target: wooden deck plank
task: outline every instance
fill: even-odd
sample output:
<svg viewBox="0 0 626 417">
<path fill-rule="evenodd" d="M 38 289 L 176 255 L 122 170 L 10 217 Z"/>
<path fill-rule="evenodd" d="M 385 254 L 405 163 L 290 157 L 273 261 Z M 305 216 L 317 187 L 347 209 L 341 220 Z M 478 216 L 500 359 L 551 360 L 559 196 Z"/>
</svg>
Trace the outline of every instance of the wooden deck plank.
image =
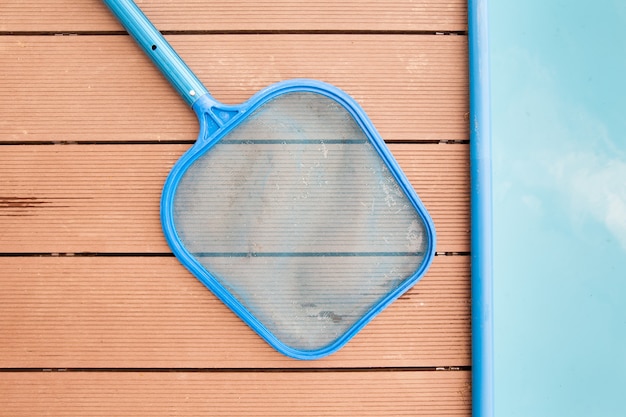
<svg viewBox="0 0 626 417">
<path fill-rule="evenodd" d="M 79 253 L 83 252 L 134 253 L 151 253 L 170 252 L 161 232 L 159 215 L 160 193 L 167 174 L 174 163 L 190 145 L 164 144 L 114 145 L 3 145 L 0 157 L 0 253 Z M 466 252 L 469 246 L 469 228 L 468 145 L 394 144 L 391 148 L 433 218 L 438 235 L 437 252 Z"/>
<path fill-rule="evenodd" d="M 172 257 L 4 257 L 0 258 L 0 368 L 281 368 L 304 367 L 324 368 L 337 367 L 458 367 L 470 365 L 469 336 L 470 316 L 469 293 L 469 256 L 438 256 L 427 274 L 408 292 L 377 317 L 340 351 L 322 360 L 304 362 L 290 359 L 276 352 L 257 336 Z"/>
<path fill-rule="evenodd" d="M 169 169 L 198 133 L 194 115 L 126 34 L 99 0 L 41 0 L 35 3 L 6 0 L 0 4 L 0 246 L 0 416 L 61 415 L 267 415 L 271 416 L 470 415 L 470 388 L 469 203 L 468 145 L 422 143 L 469 140 L 466 0 L 309 0 L 239 0 L 230 2 L 138 0 L 140 5 L 219 100 L 238 104 L 272 82 L 298 77 L 316 78 L 335 84 L 356 98 L 371 117 L 432 214 L 438 231 L 438 251 L 462 254 L 436 257 L 431 269 L 415 287 L 379 315 L 339 352 L 319 361 L 304 362 L 286 358 L 269 347 L 170 256 L 161 232 L 158 211 L 162 184 Z M 45 369 L 70 369 L 66 372 L 40 372 Z M 462 369 L 436 372 L 425 368 Z"/>
<path fill-rule="evenodd" d="M 358 100 L 387 141 L 468 140 L 468 105 L 467 40 L 465 36 L 342 35 L 175 35 L 169 37 L 173 45 L 218 100 L 231 104 L 243 102 L 259 90 L 275 82 L 298 77 L 320 79 L 340 87 Z M 3 57 L 0 81 L 0 142 L 53 141 L 118 141 L 191 140 L 196 138 L 198 129 L 196 117 L 128 36 L 0 36 L 0 53 Z"/>
<path fill-rule="evenodd" d="M 160 30 L 211 31 L 277 31 L 281 30 L 316 31 L 326 30 L 341 31 L 465 31 L 467 25 L 466 3 L 461 0 L 390 0 L 382 2 L 378 0 L 345 0 L 340 2 L 329 0 L 317 0 L 304 2 L 295 0 L 252 0 L 212 2 L 197 0 L 184 0 L 173 2 L 163 0 L 137 1 Z M 67 32 L 121 30 L 100 1 L 96 0 L 39 0 L 35 4 L 16 0 L 3 0 L 0 4 L 0 31 Z"/>
<path fill-rule="evenodd" d="M 251 373 L 247 372 L 193 373 L 151 373 L 133 372 L 121 373 L 99 372 L 4 373 L 0 379 L 0 415 L 13 417 L 38 415 L 57 416 L 169 416 L 174 415 L 197 416 L 338 416 L 357 415 L 362 417 L 387 415 L 400 416 L 465 416 L 469 414 L 469 371 L 447 371 L 433 372 L 405 371 L 400 372 L 295 372 Z"/>
</svg>

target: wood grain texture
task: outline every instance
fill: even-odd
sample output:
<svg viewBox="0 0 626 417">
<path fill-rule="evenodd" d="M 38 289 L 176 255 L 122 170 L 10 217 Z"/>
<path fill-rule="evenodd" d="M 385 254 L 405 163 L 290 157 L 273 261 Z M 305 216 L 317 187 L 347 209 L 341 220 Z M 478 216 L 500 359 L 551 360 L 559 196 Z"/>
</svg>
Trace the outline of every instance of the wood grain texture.
<svg viewBox="0 0 626 417">
<path fill-rule="evenodd" d="M 415 286 L 370 323 L 341 351 L 322 360 L 303 362 L 287 358 L 273 350 L 232 313 L 172 257 L 4 257 L 0 259 L 0 332 L 3 336 L 0 345 L 0 368 L 184 368 L 403 367 L 457 367 L 469 365 L 469 257 L 438 256 L 428 273 Z"/>
<path fill-rule="evenodd" d="M 170 252 L 161 232 L 159 213 L 161 188 L 171 167 L 190 145 L 21 145 L 3 146 L 0 155 L 0 253 L 79 253 L 84 252 L 127 253 L 151 253 Z M 437 252 L 466 252 L 469 246 L 468 145 L 396 144 L 391 147 L 434 220 L 438 238 Z"/>
<path fill-rule="evenodd" d="M 184 0 L 173 2 L 162 0 L 136 1 L 160 30 L 209 31 L 277 31 L 281 30 L 316 31 L 325 30 L 342 31 L 463 31 L 467 29 L 466 16 L 466 2 L 459 0 L 345 0 L 340 2 L 329 0 L 300 1 L 292 0 L 252 0 L 207 2 L 203 0 Z M 3 0 L 0 4 L 0 31 L 42 31 L 55 32 L 108 31 L 121 29 L 100 0 L 39 0 L 35 4 L 16 0 Z"/>
<path fill-rule="evenodd" d="M 217 99 L 228 104 L 242 103 L 259 90 L 276 82 L 293 78 L 315 78 L 334 84 L 355 98 L 364 108 L 386 141 L 468 140 L 468 111 L 467 42 L 464 36 L 343 35 L 278 35 L 177 35 L 168 37 L 175 48 Z M 128 36 L 0 36 L 0 53 L 3 57 L 0 81 L 0 142 L 55 141 L 117 141 L 192 140 L 197 137 L 198 125 L 194 114 Z"/>
<path fill-rule="evenodd" d="M 131 372 L 127 373 L 55 372 L 38 374 L 28 373 L 4 373 L 0 382 L 0 416 L 31 416 L 36 415 L 59 416 L 170 416 L 174 415 L 197 416 L 335 416 L 357 415 L 365 417 L 386 415 L 401 416 L 466 416 L 469 412 L 469 373 L 464 371 L 430 372 L 407 371 L 403 372 L 329 372 L 235 373 L 231 372 L 209 373 L 153 373 Z"/>
<path fill-rule="evenodd" d="M 2 0 L 0 12 L 0 416 L 224 415 L 309 416 L 429 415 L 470 416 L 470 299 L 468 131 L 467 8 L 465 0 L 272 0 L 213 2 L 202 0 L 137 0 L 147 14 L 219 100 L 235 105 L 276 81 L 300 77 L 320 79 L 342 88 L 364 107 L 433 216 L 438 236 L 438 257 L 419 283 L 379 315 L 340 351 L 319 361 L 295 361 L 275 352 L 221 303 L 171 256 L 162 235 L 158 212 L 162 184 L 172 165 L 196 138 L 198 127 L 194 114 L 117 23 L 100 0 Z M 67 372 L 42 372 L 49 368 Z"/>
</svg>

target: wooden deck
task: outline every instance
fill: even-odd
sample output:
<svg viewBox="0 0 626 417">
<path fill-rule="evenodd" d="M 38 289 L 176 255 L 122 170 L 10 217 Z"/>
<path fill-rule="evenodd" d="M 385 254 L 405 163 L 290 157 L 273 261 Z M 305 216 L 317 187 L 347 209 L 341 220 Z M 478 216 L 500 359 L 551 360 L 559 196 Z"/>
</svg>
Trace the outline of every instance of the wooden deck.
<svg viewBox="0 0 626 417">
<path fill-rule="evenodd" d="M 43 0 L 33 3 L 5 0 L 0 3 L 0 416 L 225 415 L 313 416 L 424 415 L 469 416 L 471 407 L 470 366 L 468 92 L 466 3 L 460 0 L 326 0 L 140 1 L 140 5 L 219 101 L 237 104 L 268 84 L 294 77 L 320 78 L 345 90 L 363 105 L 433 216 L 438 235 L 437 257 L 429 273 L 409 292 L 380 315 L 339 352 L 322 360 L 306 362 L 289 359 L 271 349 L 181 266 L 171 254 L 162 235 L 158 213 L 161 187 L 170 168 L 197 136 L 195 116 L 98 0 Z"/>
</svg>

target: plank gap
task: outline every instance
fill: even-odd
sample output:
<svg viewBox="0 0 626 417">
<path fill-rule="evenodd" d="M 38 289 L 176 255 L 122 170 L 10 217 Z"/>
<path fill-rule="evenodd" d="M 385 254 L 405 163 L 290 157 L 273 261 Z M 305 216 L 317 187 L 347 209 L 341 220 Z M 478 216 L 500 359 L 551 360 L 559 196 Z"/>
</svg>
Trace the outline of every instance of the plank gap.
<svg viewBox="0 0 626 417">
<path fill-rule="evenodd" d="M 197 139 L 167 139 L 163 140 L 125 140 L 121 141 L 103 140 L 84 140 L 68 141 L 64 140 L 58 141 L 53 140 L 49 141 L 0 141 L 0 147 L 5 146 L 30 146 L 35 145 L 39 146 L 62 145 L 176 145 L 183 144 L 192 145 L 196 143 Z M 440 140 L 434 139 L 432 140 L 385 140 L 385 143 L 403 145 L 401 144 L 418 145 L 431 145 L 435 144 L 444 145 L 468 145 L 471 140 L 445 139 Z"/>
<path fill-rule="evenodd" d="M 35 145 L 40 146 L 63 145 L 182 145 L 186 144 L 191 145 L 195 144 L 196 139 L 167 139 L 163 140 L 125 140 L 121 141 L 101 140 L 87 140 L 67 141 L 63 140 L 59 141 L 0 141 L 0 147 L 5 146 L 26 146 Z"/>
<path fill-rule="evenodd" d="M 166 36 L 171 35 L 396 35 L 419 36 L 467 36 L 468 32 L 464 30 L 458 31 L 452 30 L 448 31 L 420 30 L 371 30 L 367 29 L 339 30 L 318 30 L 314 29 L 304 30 L 270 30 L 255 29 L 251 30 L 166 30 L 160 31 L 162 35 Z M 27 36 L 32 37 L 55 36 L 129 36 L 125 31 L 75 31 L 67 32 L 45 31 L 0 31 L 0 36 Z"/>
<path fill-rule="evenodd" d="M 377 372 L 448 372 L 471 371 L 471 366 L 439 366 L 417 367 L 408 366 L 406 367 L 340 367 L 318 368 L 0 368 L 0 373 L 25 373 L 48 372 L 66 372 L 89 373 L 134 373 L 138 372 L 147 373 L 255 373 L 259 372 L 270 373 L 335 373 L 340 372 L 344 373 Z"/>
<path fill-rule="evenodd" d="M 124 257 L 148 257 L 152 258 L 159 257 L 174 257 L 173 253 L 169 252 L 127 252 L 129 253 L 121 252 L 46 252 L 17 252 L 13 253 L 9 252 L 0 253 L 0 257 L 6 258 L 33 257 Z"/>
<path fill-rule="evenodd" d="M 0 257 L 6 258 L 35 257 L 149 257 L 153 258 L 158 257 L 174 257 L 173 253 L 169 252 L 96 252 L 0 252 Z M 460 256 L 471 256 L 470 251 L 449 251 L 443 252 L 436 252 L 435 256 L 441 257 Z"/>
</svg>

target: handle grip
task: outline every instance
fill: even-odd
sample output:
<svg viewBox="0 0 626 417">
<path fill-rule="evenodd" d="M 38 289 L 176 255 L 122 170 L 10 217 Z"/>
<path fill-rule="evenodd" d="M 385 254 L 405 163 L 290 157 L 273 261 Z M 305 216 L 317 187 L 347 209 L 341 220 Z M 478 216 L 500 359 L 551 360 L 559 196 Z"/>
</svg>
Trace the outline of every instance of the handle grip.
<svg viewBox="0 0 626 417">
<path fill-rule="evenodd" d="M 106 5 L 149 57 L 174 87 L 190 107 L 201 97 L 209 93 L 201 82 L 154 26 L 137 5 L 131 0 L 102 0 Z"/>
</svg>

